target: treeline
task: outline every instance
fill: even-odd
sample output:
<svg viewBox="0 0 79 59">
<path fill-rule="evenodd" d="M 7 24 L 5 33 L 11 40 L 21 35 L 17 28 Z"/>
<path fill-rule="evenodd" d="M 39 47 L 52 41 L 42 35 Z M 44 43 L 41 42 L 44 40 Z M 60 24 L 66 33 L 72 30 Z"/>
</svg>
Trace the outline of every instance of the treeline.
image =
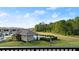
<svg viewBox="0 0 79 59">
<path fill-rule="evenodd" d="M 40 23 L 35 26 L 34 30 L 40 32 L 50 32 L 57 33 L 65 35 L 79 35 L 79 17 L 75 17 L 74 19 L 62 20 L 58 21 L 53 23 L 54 22 L 47 24 L 43 23 L 45 22 Z"/>
</svg>

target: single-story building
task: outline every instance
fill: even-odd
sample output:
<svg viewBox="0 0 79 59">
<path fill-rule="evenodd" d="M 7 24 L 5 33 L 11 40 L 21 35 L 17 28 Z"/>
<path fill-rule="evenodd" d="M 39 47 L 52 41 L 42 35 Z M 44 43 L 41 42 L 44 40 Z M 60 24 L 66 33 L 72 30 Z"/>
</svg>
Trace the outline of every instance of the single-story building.
<svg viewBox="0 0 79 59">
<path fill-rule="evenodd" d="M 33 41 L 34 39 L 34 35 L 36 34 L 28 29 L 21 29 L 23 30 L 18 30 L 15 35 L 20 37 L 20 40 L 25 41 Z"/>
</svg>

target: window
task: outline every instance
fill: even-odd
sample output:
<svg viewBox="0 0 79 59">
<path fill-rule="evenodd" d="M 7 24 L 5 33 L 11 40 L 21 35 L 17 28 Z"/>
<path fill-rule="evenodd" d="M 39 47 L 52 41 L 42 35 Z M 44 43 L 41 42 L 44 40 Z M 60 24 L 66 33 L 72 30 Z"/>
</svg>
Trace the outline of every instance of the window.
<svg viewBox="0 0 79 59">
<path fill-rule="evenodd" d="M 16 31 L 16 29 L 13 29 L 13 31 Z"/>
<path fill-rule="evenodd" d="M 0 37 L 2 37 L 2 34 L 0 32 Z"/>
<path fill-rule="evenodd" d="M 4 29 L 4 31 L 8 31 L 8 29 Z"/>
<path fill-rule="evenodd" d="M 8 34 L 5 34 L 5 36 L 8 36 Z"/>
</svg>

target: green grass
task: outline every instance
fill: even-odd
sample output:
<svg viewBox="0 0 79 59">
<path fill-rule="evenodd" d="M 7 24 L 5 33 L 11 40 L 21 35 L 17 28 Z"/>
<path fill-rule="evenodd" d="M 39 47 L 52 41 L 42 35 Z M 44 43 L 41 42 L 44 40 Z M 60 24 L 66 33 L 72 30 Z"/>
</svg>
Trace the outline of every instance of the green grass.
<svg viewBox="0 0 79 59">
<path fill-rule="evenodd" d="M 57 38 L 62 40 L 55 40 L 51 43 L 51 46 L 70 46 L 68 47 L 73 46 L 79 46 L 79 36 L 74 36 L 76 37 L 72 36 L 74 37 L 66 36 L 58 35 L 53 35 L 55 36 L 59 37 Z M 11 46 L 50 46 L 50 43 L 45 41 L 38 41 L 26 42 L 26 43 L 19 41 L 8 41 L 10 42 L 7 41 L 5 42 L 1 42 L 0 45 L 2 47 L 9 46 L 13 47 Z M 36 32 L 42 35 L 52 35 L 54 34 L 50 33 Z"/>
<path fill-rule="evenodd" d="M 51 45 L 53 46 L 79 46 L 79 41 L 59 41 L 57 42 L 53 44 Z"/>
<path fill-rule="evenodd" d="M 14 41 L 10 42 L 4 42 L 0 43 L 0 46 L 3 46 L 1 47 L 6 46 L 49 46 L 49 43 L 45 41 L 40 41 L 28 42 L 25 43 L 20 41 Z"/>
<path fill-rule="evenodd" d="M 10 42 L 4 42 L 0 43 L 1 48 L 2 47 L 9 46 L 50 46 L 50 43 L 45 41 L 34 41 L 30 43 L 31 42 L 26 42 L 26 43 L 19 41 L 12 41 Z M 79 41 L 68 41 L 60 40 L 58 41 L 53 41 L 51 44 L 51 46 L 79 46 Z"/>
</svg>

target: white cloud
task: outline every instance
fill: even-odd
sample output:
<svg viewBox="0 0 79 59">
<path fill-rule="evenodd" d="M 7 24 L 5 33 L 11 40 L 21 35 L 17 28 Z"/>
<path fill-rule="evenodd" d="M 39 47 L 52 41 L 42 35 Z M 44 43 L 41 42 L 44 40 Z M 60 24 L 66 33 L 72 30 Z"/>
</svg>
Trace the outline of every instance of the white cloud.
<svg viewBox="0 0 79 59">
<path fill-rule="evenodd" d="M 35 10 L 33 14 L 39 15 L 43 15 L 45 12 L 44 10 Z"/>
<path fill-rule="evenodd" d="M 45 11 L 43 10 L 35 10 L 34 12 L 30 13 L 26 13 L 24 16 L 24 18 L 28 18 L 32 17 L 36 18 L 37 15 L 41 15 L 45 14 Z"/>
<path fill-rule="evenodd" d="M 54 13 L 52 14 L 52 18 L 57 18 L 59 15 L 60 14 Z"/>
<path fill-rule="evenodd" d="M 48 8 L 46 9 L 48 10 L 55 10 L 59 7 L 50 7 Z"/>
<path fill-rule="evenodd" d="M 61 13 L 54 13 L 51 15 L 51 19 L 49 19 L 53 22 L 54 22 L 61 20 L 66 20 L 72 18 L 68 15 L 66 15 L 62 16 Z"/>
<path fill-rule="evenodd" d="M 5 16 L 9 16 L 9 14 L 5 13 L 0 13 L 0 17 Z"/>
<path fill-rule="evenodd" d="M 39 23 L 39 20 L 35 17 L 37 16 L 31 15 L 35 12 L 31 13 L 19 14 L 15 16 L 12 17 L 16 19 L 11 19 L 11 21 L 14 20 L 16 21 L 11 23 L 12 22 L 9 23 L 5 23 L 7 24 L 11 24 L 9 26 L 15 27 L 13 26 L 18 27 L 27 28 L 31 28 L 35 26 L 35 24 Z"/>
<path fill-rule="evenodd" d="M 75 17 L 76 15 L 76 13 L 74 12 L 69 12 L 69 16 L 71 17 Z"/>
<path fill-rule="evenodd" d="M 23 16 L 26 18 L 27 18 L 31 16 L 30 13 L 27 13 Z"/>
</svg>

